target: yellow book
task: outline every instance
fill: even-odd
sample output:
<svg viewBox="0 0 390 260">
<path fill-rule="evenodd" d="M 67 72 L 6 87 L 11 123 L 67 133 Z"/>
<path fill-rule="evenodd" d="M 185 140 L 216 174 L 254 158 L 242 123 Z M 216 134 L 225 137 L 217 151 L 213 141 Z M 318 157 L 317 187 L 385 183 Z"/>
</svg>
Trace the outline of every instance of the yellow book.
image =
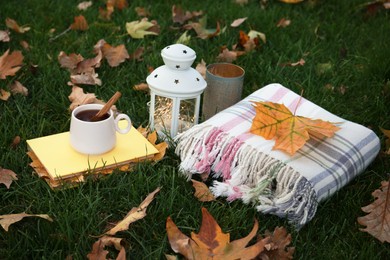
<svg viewBox="0 0 390 260">
<path fill-rule="evenodd" d="M 28 149 L 34 153 L 44 167 L 51 179 L 56 180 L 67 178 L 82 174 L 90 170 L 95 171 L 103 170 L 109 168 L 118 167 L 137 160 L 153 156 L 153 155 L 159 152 L 146 138 L 133 127 L 127 134 L 121 134 L 117 133 L 117 143 L 114 149 L 106 153 L 99 155 L 88 155 L 82 154 L 76 151 L 71 147 L 69 139 L 69 132 L 61 133 L 33 139 L 27 140 Z"/>
</svg>

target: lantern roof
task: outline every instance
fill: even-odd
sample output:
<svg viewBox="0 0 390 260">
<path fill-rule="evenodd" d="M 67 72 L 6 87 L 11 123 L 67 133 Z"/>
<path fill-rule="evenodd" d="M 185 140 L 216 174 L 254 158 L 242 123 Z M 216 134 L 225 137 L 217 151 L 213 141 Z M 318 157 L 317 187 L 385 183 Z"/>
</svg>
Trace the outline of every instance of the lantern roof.
<svg viewBox="0 0 390 260">
<path fill-rule="evenodd" d="M 191 97 L 202 94 L 207 85 L 207 83 L 199 72 L 191 67 L 192 64 L 196 57 L 195 51 L 188 47 L 182 44 L 174 44 L 164 48 L 161 52 L 165 65 L 163 65 L 154 70 L 146 79 L 150 89 L 160 95 L 164 95 L 174 97 Z"/>
</svg>

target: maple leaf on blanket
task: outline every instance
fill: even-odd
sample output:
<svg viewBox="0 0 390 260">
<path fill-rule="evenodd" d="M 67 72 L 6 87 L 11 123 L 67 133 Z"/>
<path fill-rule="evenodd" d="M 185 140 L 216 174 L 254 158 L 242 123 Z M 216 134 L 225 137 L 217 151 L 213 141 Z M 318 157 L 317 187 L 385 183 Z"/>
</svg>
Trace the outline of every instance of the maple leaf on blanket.
<svg viewBox="0 0 390 260">
<path fill-rule="evenodd" d="M 310 136 L 322 139 L 326 137 L 332 137 L 336 131 L 340 129 L 340 128 L 327 121 L 324 121 L 320 119 L 315 120 L 301 116 L 297 116 L 290 111 L 285 105 L 271 102 L 253 102 L 255 108 L 256 114 L 253 120 L 250 130 L 251 133 L 261 136 L 268 140 L 275 138 L 275 144 L 273 148 L 285 151 L 290 155 L 294 155 L 296 151 L 305 145 L 306 141 L 310 139 Z"/>
<path fill-rule="evenodd" d="M 264 249 L 270 238 L 265 238 L 258 241 L 254 244 L 246 248 L 247 245 L 257 233 L 258 227 L 258 223 L 256 219 L 251 232 L 246 237 L 232 241 L 230 241 L 230 233 L 223 233 L 221 228 L 206 208 L 202 208 L 202 224 L 198 234 L 192 232 L 190 238 L 181 232 L 169 216 L 166 222 L 166 228 L 169 242 L 173 251 L 182 255 L 187 259 L 242 259 L 253 259 L 261 253 Z"/>
</svg>

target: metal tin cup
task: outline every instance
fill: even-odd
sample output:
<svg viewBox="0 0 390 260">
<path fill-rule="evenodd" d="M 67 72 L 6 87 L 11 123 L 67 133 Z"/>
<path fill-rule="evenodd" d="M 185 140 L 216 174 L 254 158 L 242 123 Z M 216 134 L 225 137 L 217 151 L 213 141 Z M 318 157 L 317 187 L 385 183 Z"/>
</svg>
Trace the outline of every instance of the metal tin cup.
<svg viewBox="0 0 390 260">
<path fill-rule="evenodd" d="M 206 77 L 207 86 L 203 98 L 202 113 L 204 121 L 206 120 L 223 110 L 233 105 L 241 100 L 245 72 L 244 69 L 239 66 L 229 63 L 215 63 L 207 66 Z"/>
</svg>

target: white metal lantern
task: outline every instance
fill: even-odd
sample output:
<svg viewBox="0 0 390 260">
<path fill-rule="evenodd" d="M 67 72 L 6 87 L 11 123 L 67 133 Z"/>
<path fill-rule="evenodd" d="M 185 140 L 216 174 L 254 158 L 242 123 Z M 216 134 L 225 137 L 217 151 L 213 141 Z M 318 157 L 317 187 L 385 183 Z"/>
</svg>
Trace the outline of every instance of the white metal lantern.
<svg viewBox="0 0 390 260">
<path fill-rule="evenodd" d="M 200 97 L 207 85 L 201 74 L 191 67 L 196 57 L 196 52 L 184 44 L 174 44 L 164 48 L 161 52 L 161 55 L 165 64 L 154 70 L 146 79 L 150 89 L 151 98 L 150 103 L 150 124 L 151 128 L 156 130 L 160 133 L 174 137 L 179 133 L 183 132 L 198 123 L 200 103 Z"/>
</svg>

